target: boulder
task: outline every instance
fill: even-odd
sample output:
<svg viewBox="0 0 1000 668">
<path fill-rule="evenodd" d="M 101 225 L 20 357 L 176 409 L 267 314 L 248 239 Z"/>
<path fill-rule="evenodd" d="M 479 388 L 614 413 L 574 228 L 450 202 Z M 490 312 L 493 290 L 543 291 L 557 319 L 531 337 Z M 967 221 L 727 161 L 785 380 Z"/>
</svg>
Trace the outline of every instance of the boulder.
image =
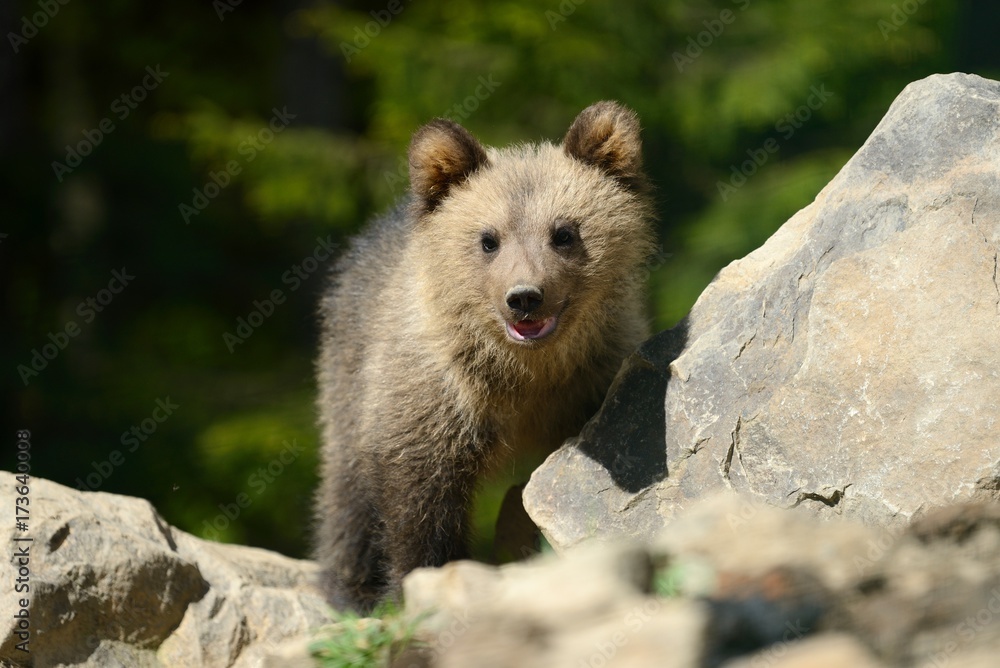
<svg viewBox="0 0 1000 668">
<path fill-rule="evenodd" d="M 498 568 L 470 562 L 453 562 L 436 569 L 417 569 L 404 580 L 405 613 L 421 621 L 418 637 L 421 643 L 421 659 L 397 665 L 420 665 L 444 668 L 577 668 L 581 666 L 660 666 L 670 668 L 696 668 L 701 665 L 707 618 L 705 605 L 693 600 L 668 600 L 650 595 L 654 571 L 649 550 L 642 546 L 625 544 L 616 546 L 597 545 L 577 550 L 561 559 L 551 555 L 525 563 L 509 564 Z"/>
<path fill-rule="evenodd" d="M 886 665 L 874 658 L 869 650 L 855 638 L 844 634 L 830 633 L 803 640 L 788 646 L 776 645 L 761 651 L 748 658 L 743 658 L 724 664 L 724 668 L 759 668 L 764 665 L 773 668 L 882 668 Z"/>
<path fill-rule="evenodd" d="M 964 666 L 995 665 L 1000 643 L 1000 504 L 965 503 L 932 510 L 909 526 L 875 528 L 854 520 L 828 520 L 723 491 L 689 504 L 651 544 L 589 542 L 565 553 L 498 567 L 463 561 L 413 572 L 404 580 L 405 614 L 420 621 L 414 652 L 394 666 L 521 668 L 646 667 L 715 668 L 857 666 L 866 668 L 949 665 Z"/>
<path fill-rule="evenodd" d="M 147 500 L 105 493 L 77 491 L 40 478 L 30 478 L 30 515 L 27 532 L 17 531 L 12 521 L 0 529 L 4 546 L 28 546 L 27 572 L 30 654 L 18 650 L 17 621 L 13 616 L 25 594 L 15 592 L 12 585 L 0 589 L 0 610 L 9 611 L 0 623 L 0 663 L 5 665 L 70 666 L 230 667 L 258 665 L 269 652 L 287 639 L 303 635 L 327 621 L 325 602 L 313 588 L 317 565 L 254 548 L 220 544 L 202 540 L 168 525 Z M 11 509 L 14 505 L 15 476 L 0 471 L 0 503 Z M 0 567 L 0 582 L 13 583 L 21 565 L 5 558 Z"/>
<path fill-rule="evenodd" d="M 928 508 L 962 500 L 997 497 L 1000 480 L 1000 142 L 1000 84 L 969 74 L 935 75 L 911 84 L 901 93 L 867 141 L 811 204 L 797 213 L 759 249 L 721 270 L 680 325 L 649 340 L 626 362 L 599 414 L 534 473 L 523 495 L 526 510 L 558 551 L 593 536 L 651 537 L 692 500 L 724 487 L 780 507 L 797 507 L 822 516 L 844 515 L 882 526 L 905 523 Z"/>
</svg>

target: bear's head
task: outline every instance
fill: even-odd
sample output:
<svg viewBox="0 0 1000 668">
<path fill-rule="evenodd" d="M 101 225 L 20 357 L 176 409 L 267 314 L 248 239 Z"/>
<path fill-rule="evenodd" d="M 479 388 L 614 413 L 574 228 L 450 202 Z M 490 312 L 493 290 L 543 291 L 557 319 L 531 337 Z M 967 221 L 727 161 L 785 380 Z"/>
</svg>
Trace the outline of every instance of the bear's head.
<svg viewBox="0 0 1000 668">
<path fill-rule="evenodd" d="M 420 259 L 418 280 L 442 335 L 518 351 L 517 355 L 551 347 L 571 348 L 584 355 L 603 341 L 636 337 L 637 313 L 644 311 L 643 270 L 653 249 L 650 207 L 641 166 L 640 126 L 634 113 L 617 103 L 604 101 L 586 108 L 573 122 L 560 145 L 548 143 L 520 145 L 499 149 L 482 146 L 468 131 L 450 120 L 437 119 L 417 130 L 408 149 L 412 204 L 416 225 L 413 236 Z"/>
</svg>

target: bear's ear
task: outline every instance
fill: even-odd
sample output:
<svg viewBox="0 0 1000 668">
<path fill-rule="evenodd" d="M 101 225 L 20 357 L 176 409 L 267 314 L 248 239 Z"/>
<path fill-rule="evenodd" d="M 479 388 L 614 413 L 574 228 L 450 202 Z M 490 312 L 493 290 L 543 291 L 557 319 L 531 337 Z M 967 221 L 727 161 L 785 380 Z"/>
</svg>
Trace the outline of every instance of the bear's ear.
<svg viewBox="0 0 1000 668">
<path fill-rule="evenodd" d="M 436 119 L 422 127 L 414 134 L 408 151 L 410 183 L 421 212 L 431 212 L 446 197 L 451 187 L 459 183 L 488 162 L 486 152 L 476 139 L 465 129 L 456 123 L 446 119 Z"/>
<path fill-rule="evenodd" d="M 614 101 L 600 101 L 584 109 L 574 121 L 563 140 L 563 147 L 566 154 L 585 163 L 598 167 L 628 186 L 636 189 L 643 183 L 641 150 L 640 127 L 636 113 Z"/>
</svg>

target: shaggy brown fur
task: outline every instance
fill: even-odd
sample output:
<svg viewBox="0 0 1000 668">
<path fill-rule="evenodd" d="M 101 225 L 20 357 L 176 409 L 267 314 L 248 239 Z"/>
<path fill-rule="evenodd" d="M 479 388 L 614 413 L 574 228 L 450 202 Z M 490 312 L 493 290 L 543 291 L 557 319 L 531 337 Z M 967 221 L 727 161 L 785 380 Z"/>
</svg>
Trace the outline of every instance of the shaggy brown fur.
<svg viewBox="0 0 1000 668">
<path fill-rule="evenodd" d="M 623 358 L 647 336 L 642 269 L 653 248 L 649 203 L 644 193 L 638 121 L 632 112 L 613 102 L 600 102 L 581 112 L 561 144 L 520 145 L 504 149 L 485 148 L 459 125 L 439 118 L 415 132 L 409 151 L 411 194 L 394 212 L 373 222 L 337 264 L 332 284 L 322 303 L 323 332 L 318 371 L 320 394 L 318 405 L 324 441 L 321 482 L 316 501 L 316 555 L 323 568 L 323 587 L 335 608 L 367 611 L 383 597 L 397 594 L 402 577 L 415 567 L 437 565 L 466 556 L 467 512 L 478 476 L 525 448 L 552 451 L 596 410 Z"/>
</svg>

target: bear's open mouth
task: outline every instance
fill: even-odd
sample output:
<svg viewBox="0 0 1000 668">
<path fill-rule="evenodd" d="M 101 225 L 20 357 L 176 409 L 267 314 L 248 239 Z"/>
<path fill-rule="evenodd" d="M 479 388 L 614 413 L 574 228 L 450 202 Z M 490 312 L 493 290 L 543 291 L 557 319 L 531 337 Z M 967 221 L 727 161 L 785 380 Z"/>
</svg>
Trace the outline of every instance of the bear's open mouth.
<svg viewBox="0 0 1000 668">
<path fill-rule="evenodd" d="M 541 320 L 524 319 L 514 322 L 506 322 L 506 330 L 508 335 L 516 341 L 525 341 L 541 339 L 552 333 L 555 329 L 558 318 L 557 316 L 551 316 Z"/>
</svg>

